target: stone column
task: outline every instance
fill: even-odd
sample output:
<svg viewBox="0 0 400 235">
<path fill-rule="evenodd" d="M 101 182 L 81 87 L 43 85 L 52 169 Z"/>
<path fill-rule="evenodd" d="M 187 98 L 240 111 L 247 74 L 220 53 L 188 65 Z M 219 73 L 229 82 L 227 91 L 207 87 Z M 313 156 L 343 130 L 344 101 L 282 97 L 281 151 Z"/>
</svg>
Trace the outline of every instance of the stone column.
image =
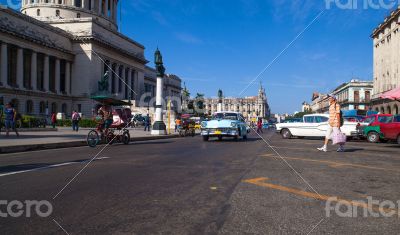
<svg viewBox="0 0 400 235">
<path fill-rule="evenodd" d="M 48 91 L 49 89 L 49 57 L 50 56 L 46 55 L 44 57 L 44 70 L 43 81 L 43 85 L 44 91 Z"/>
<path fill-rule="evenodd" d="M 31 57 L 31 83 L 28 88 L 29 90 L 32 86 L 33 89 L 37 89 L 37 54 L 36 52 L 32 52 Z"/>
<path fill-rule="evenodd" d="M 55 92 L 56 94 L 60 93 L 60 59 L 58 58 L 56 58 L 55 63 Z"/>
<path fill-rule="evenodd" d="M 65 70 L 65 92 L 68 94 L 72 93 L 70 91 L 71 75 L 70 71 L 71 67 L 70 66 L 70 62 L 66 61 Z"/>
<path fill-rule="evenodd" d="M 98 11 L 98 14 L 101 15 L 102 7 L 102 0 L 98 0 L 97 3 L 98 1 L 98 9 L 97 7 Z"/>
<path fill-rule="evenodd" d="M 119 69 L 120 65 L 116 64 L 114 72 L 115 72 L 114 77 L 115 77 L 114 82 L 115 94 L 118 94 L 119 92 Z"/>
<path fill-rule="evenodd" d="M 5 86 L 3 87 L 7 86 L 8 67 L 8 57 L 7 44 L 3 42 L 1 44 L 1 57 L 0 62 L 1 60 L 1 66 L 0 83 L 1 83 L 0 85 Z"/>
<path fill-rule="evenodd" d="M 22 89 L 24 88 L 24 73 L 23 68 L 24 70 L 23 61 L 24 61 L 23 54 L 23 48 L 18 48 L 17 51 L 17 63 L 16 80 L 16 87 Z"/>
<path fill-rule="evenodd" d="M 156 105 L 155 118 L 153 126 L 151 133 L 153 135 L 165 135 L 166 133 L 166 126 L 163 120 L 163 79 L 161 76 L 157 76 L 156 96 Z"/>
<path fill-rule="evenodd" d="M 115 22 L 114 21 L 114 0 L 109 0 L 111 1 L 110 4 L 110 17 L 109 17 L 111 21 Z"/>
<path fill-rule="evenodd" d="M 104 12 L 104 16 L 108 17 L 108 0 L 105 0 Z"/>
<path fill-rule="evenodd" d="M 134 87 L 132 87 L 132 79 L 133 79 L 131 75 L 132 75 L 132 70 L 129 68 L 127 68 L 128 72 L 128 76 L 127 83 L 128 83 L 127 90 L 128 94 L 127 95 L 128 99 L 130 97 L 131 100 L 135 98 L 131 95 L 132 93 L 132 91 Z"/>
</svg>

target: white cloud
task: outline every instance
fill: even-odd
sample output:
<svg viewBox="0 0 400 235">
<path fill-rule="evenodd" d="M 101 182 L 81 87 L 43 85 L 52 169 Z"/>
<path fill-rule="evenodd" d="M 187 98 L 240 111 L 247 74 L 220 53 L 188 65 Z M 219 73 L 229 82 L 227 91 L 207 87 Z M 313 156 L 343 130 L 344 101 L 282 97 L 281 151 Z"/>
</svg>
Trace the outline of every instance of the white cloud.
<svg viewBox="0 0 400 235">
<path fill-rule="evenodd" d="M 191 34 L 182 32 L 178 32 L 180 33 L 175 33 L 175 37 L 179 40 L 185 43 L 192 44 L 201 44 L 204 42 L 201 39 Z"/>
</svg>

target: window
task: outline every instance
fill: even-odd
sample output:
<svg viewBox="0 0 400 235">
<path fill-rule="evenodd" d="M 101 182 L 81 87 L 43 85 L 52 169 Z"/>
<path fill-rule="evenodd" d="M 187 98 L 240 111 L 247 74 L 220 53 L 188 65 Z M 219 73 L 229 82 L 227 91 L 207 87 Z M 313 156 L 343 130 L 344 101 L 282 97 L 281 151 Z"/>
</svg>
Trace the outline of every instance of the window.
<svg viewBox="0 0 400 235">
<path fill-rule="evenodd" d="M 40 9 L 37 9 L 37 16 L 40 16 Z"/>
<path fill-rule="evenodd" d="M 26 103 L 26 113 L 29 114 L 33 113 L 33 102 L 32 100 L 28 100 Z"/>
<path fill-rule="evenodd" d="M 312 116 L 306 116 L 308 117 L 304 117 L 305 124 L 306 123 L 314 123 L 314 117 Z"/>
<path fill-rule="evenodd" d="M 365 102 L 368 103 L 370 102 L 371 96 L 371 92 L 369 91 L 365 91 Z"/>
<path fill-rule="evenodd" d="M 60 10 L 56 10 L 56 17 L 59 17 L 60 15 Z"/>
<path fill-rule="evenodd" d="M 46 105 L 44 101 L 41 101 L 39 106 L 39 110 L 40 114 L 44 114 L 46 110 Z"/>
<path fill-rule="evenodd" d="M 82 1 L 80 0 L 75 0 L 75 6 L 78 7 L 82 7 Z M 79 17 L 78 16 L 78 18 L 79 18 Z"/>
<path fill-rule="evenodd" d="M 11 107 L 14 108 L 18 113 L 19 111 L 19 103 L 18 99 L 12 99 L 10 103 L 11 103 Z"/>
<path fill-rule="evenodd" d="M 79 13 L 77 13 L 77 18 L 81 18 L 81 14 Z"/>
<path fill-rule="evenodd" d="M 383 123 L 389 123 L 393 122 L 393 116 L 381 116 L 379 117 L 378 118 L 378 122 Z"/>
<path fill-rule="evenodd" d="M 82 105 L 80 104 L 76 105 L 78 106 L 78 112 L 81 113 L 82 111 Z"/>
<path fill-rule="evenodd" d="M 61 112 L 65 114 L 67 113 L 67 104 L 63 103 L 62 105 Z"/>
<path fill-rule="evenodd" d="M 329 118 L 327 117 L 320 116 L 316 116 L 315 118 L 315 122 L 318 123 L 328 122 Z"/>
<path fill-rule="evenodd" d="M 57 111 L 57 104 L 56 103 L 52 103 L 51 106 L 51 112 L 53 113 L 57 113 L 58 109 Z"/>
</svg>

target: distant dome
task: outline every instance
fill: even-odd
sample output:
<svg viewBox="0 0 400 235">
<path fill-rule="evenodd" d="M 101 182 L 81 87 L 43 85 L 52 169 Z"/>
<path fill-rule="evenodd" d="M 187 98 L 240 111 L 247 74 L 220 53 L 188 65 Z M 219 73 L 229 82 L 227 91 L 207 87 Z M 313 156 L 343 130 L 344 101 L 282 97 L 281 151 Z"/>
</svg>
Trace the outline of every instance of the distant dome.
<svg viewBox="0 0 400 235">
<path fill-rule="evenodd" d="M 103 25 L 108 26 L 113 30 L 117 30 L 118 0 L 22 0 L 22 6 L 21 11 L 22 13 L 42 21 L 52 21 L 73 19 L 90 17 L 99 20 Z"/>
</svg>

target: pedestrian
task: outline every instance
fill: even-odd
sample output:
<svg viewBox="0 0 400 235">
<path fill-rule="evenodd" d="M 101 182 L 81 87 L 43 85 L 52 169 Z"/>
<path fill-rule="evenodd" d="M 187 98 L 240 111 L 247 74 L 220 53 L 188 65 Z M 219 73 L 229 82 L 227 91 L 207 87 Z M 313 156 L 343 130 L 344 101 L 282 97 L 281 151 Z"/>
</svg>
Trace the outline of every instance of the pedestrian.
<svg viewBox="0 0 400 235">
<path fill-rule="evenodd" d="M 104 105 L 99 109 L 98 113 L 102 116 L 103 121 L 103 126 L 105 135 L 108 135 L 108 131 L 109 129 L 113 123 L 113 115 L 111 107 Z"/>
<path fill-rule="evenodd" d="M 257 133 L 263 133 L 262 126 L 262 119 L 260 119 L 262 118 L 258 119 L 257 126 Z"/>
<path fill-rule="evenodd" d="M 341 132 L 340 128 L 342 124 L 341 110 L 341 106 L 338 104 L 336 96 L 332 95 L 329 95 L 329 115 L 328 128 L 325 139 L 324 143 L 324 147 L 318 148 L 319 151 L 327 152 L 327 146 L 328 144 L 330 139 L 332 138 L 332 134 L 336 132 Z M 344 152 L 344 145 L 342 142 L 336 152 Z"/>
<path fill-rule="evenodd" d="M 52 112 L 51 119 L 52 127 L 55 128 L 56 127 L 57 119 L 55 112 Z"/>
<path fill-rule="evenodd" d="M 75 111 L 77 110 L 73 110 L 72 117 L 72 125 L 73 131 L 74 131 L 78 132 L 79 130 L 79 122 L 81 119 L 81 117 L 79 113 L 77 112 Z"/>
<path fill-rule="evenodd" d="M 177 132 L 181 125 L 181 120 L 178 116 L 175 121 L 175 132 Z"/>
<path fill-rule="evenodd" d="M 16 114 L 16 110 L 12 107 L 10 103 L 8 103 L 5 108 L 4 111 L 5 117 L 5 121 L 6 137 L 10 136 L 9 135 L 9 131 L 11 127 L 15 132 L 18 138 L 19 136 L 19 134 L 15 126 Z"/>
<path fill-rule="evenodd" d="M 145 126 L 144 131 L 150 131 L 151 119 L 148 113 L 145 118 L 144 123 Z"/>
</svg>

